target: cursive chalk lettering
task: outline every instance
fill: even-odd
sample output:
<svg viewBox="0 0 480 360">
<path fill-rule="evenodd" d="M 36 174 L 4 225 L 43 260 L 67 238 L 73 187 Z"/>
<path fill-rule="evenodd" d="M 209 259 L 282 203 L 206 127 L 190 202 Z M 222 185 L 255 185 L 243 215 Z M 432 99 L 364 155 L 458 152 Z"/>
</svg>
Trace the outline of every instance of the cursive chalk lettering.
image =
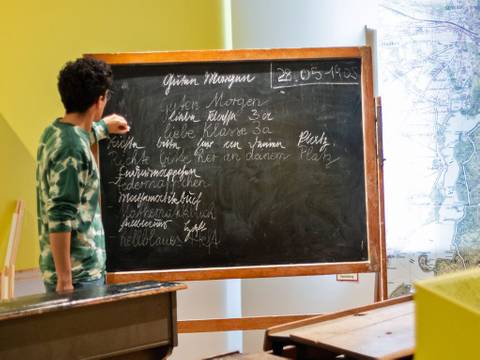
<svg viewBox="0 0 480 360">
<path fill-rule="evenodd" d="M 178 112 L 177 110 L 173 110 L 168 116 L 168 121 L 173 122 L 193 122 L 195 123 L 200 121 L 200 119 L 197 119 L 194 113 L 191 113 L 187 111 L 185 112 Z"/>
<path fill-rule="evenodd" d="M 257 107 L 261 107 L 267 104 L 270 100 L 263 100 L 263 101 L 259 98 L 238 97 L 224 98 L 224 92 L 219 92 L 221 93 L 216 92 L 214 97 L 206 107 L 207 110 L 213 107 L 218 107 L 222 108 L 229 107 L 235 107 L 240 108 L 240 110 L 247 108 Z"/>
<path fill-rule="evenodd" d="M 297 146 L 304 145 L 321 145 L 328 144 L 327 136 L 326 135 L 324 131 L 320 136 L 314 135 L 309 131 L 307 130 L 303 130 L 299 135 L 299 139 L 297 145 Z"/>
<path fill-rule="evenodd" d="M 302 145 L 299 146 L 300 152 L 300 159 L 309 161 L 313 161 L 318 162 L 322 161 L 327 169 L 334 163 L 338 161 L 340 157 L 333 158 L 331 154 L 330 154 L 328 150 L 328 146 L 323 146 L 316 152 L 313 146 L 308 146 Z"/>
<path fill-rule="evenodd" d="M 167 181 L 175 181 L 177 180 L 182 181 L 185 176 L 191 175 L 198 178 L 201 177 L 197 173 L 197 169 L 191 168 L 187 169 L 185 164 L 183 167 L 175 169 L 169 168 L 156 169 L 148 168 L 140 168 L 139 166 L 135 166 L 133 169 L 129 169 L 125 166 L 121 166 L 118 174 L 116 179 L 112 184 L 118 184 L 122 178 L 166 178 Z"/>
<path fill-rule="evenodd" d="M 167 103 L 162 111 L 166 113 L 170 113 L 176 110 L 183 111 L 195 111 L 199 110 L 199 108 L 198 101 L 194 100 L 189 100 L 185 94 L 179 102 L 175 101 L 170 103 Z"/>
<path fill-rule="evenodd" d="M 205 222 L 203 220 L 198 224 L 194 223 L 191 227 L 190 224 L 191 220 L 187 220 L 184 225 L 184 230 L 186 233 L 184 240 L 184 242 L 187 242 L 190 238 L 193 233 L 196 236 L 198 236 L 200 232 L 206 231 L 207 229 Z"/>
<path fill-rule="evenodd" d="M 146 153 L 145 149 L 135 149 L 126 153 L 121 152 L 120 154 L 114 150 L 108 151 L 108 155 L 111 161 L 117 166 L 122 166 L 149 165 L 150 157 Z"/>
<path fill-rule="evenodd" d="M 180 129 L 176 129 L 171 123 L 167 123 L 167 124 L 164 130 L 164 138 L 169 139 L 175 140 L 180 139 L 193 139 L 194 137 L 194 132 L 192 129 L 188 129 L 188 125 L 184 123 L 182 125 Z"/>
<path fill-rule="evenodd" d="M 156 147 L 159 148 L 172 149 L 176 150 L 180 150 L 178 143 L 170 138 L 171 139 L 162 139 L 161 135 L 157 140 Z"/>
<path fill-rule="evenodd" d="M 203 148 L 199 148 L 194 152 L 195 160 L 199 163 L 211 163 L 215 162 L 218 156 L 215 153 L 211 152 L 207 152 L 207 150 Z"/>
<path fill-rule="evenodd" d="M 123 219 L 118 232 L 122 232 L 124 229 L 131 228 L 158 228 L 166 230 L 169 224 L 173 220 L 152 219 L 154 220 L 136 219 L 132 219 L 129 215 Z"/>
<path fill-rule="evenodd" d="M 159 160 L 160 164 L 163 168 L 168 167 L 175 163 L 190 164 L 191 160 L 187 154 L 186 155 L 183 149 L 178 152 L 172 155 L 168 154 L 165 152 L 161 152 L 159 155 Z"/>
<path fill-rule="evenodd" d="M 216 123 L 209 123 L 205 122 L 203 130 L 203 138 L 229 137 L 233 137 L 231 136 L 237 137 L 244 136 L 248 134 L 247 129 L 243 127 L 239 127 L 223 128 L 220 124 Z"/>
<path fill-rule="evenodd" d="M 282 161 L 287 160 L 290 156 L 291 155 L 284 152 L 270 152 L 268 151 L 257 152 L 255 148 L 251 148 L 251 150 L 246 153 L 245 159 L 248 161 L 275 161 L 277 160 Z"/>
<path fill-rule="evenodd" d="M 127 135 L 129 136 L 124 137 L 116 136 L 111 137 L 110 141 L 109 141 L 107 146 L 107 150 L 114 149 L 119 149 L 125 151 L 131 149 L 142 149 L 145 147 L 140 147 L 134 140 L 133 136 Z"/>
<path fill-rule="evenodd" d="M 177 235 L 163 236 L 159 236 L 156 229 L 143 228 L 141 229 L 137 229 L 133 231 L 124 232 L 120 233 L 120 247 L 131 247 L 135 248 L 142 247 L 149 247 L 153 248 L 158 247 L 177 247 L 182 246 L 182 239 Z"/>
<path fill-rule="evenodd" d="M 187 86 L 198 86 L 199 84 L 196 78 L 192 77 L 189 77 L 183 74 L 175 74 L 169 73 L 171 74 L 166 75 L 163 80 L 163 85 L 165 88 L 165 95 L 169 95 L 171 88 L 179 86 L 183 87 Z"/>
<path fill-rule="evenodd" d="M 172 205 L 187 204 L 192 205 L 197 211 L 202 197 L 203 193 L 193 193 L 189 191 L 183 191 L 179 199 L 174 191 L 170 191 L 162 194 L 148 194 L 144 192 L 140 193 L 133 194 L 129 192 L 125 193 L 120 193 L 118 202 L 123 203 L 137 203 L 141 202 L 156 203 Z"/>
<path fill-rule="evenodd" d="M 269 141 L 262 141 L 258 139 L 257 135 L 254 142 L 248 142 L 250 148 L 253 149 L 266 149 L 277 148 L 286 149 L 286 147 L 283 143 L 282 141 L 271 141 L 269 138 Z"/>
<path fill-rule="evenodd" d="M 236 116 L 234 112 L 230 110 L 227 110 L 227 111 L 223 113 L 216 110 L 210 110 L 207 117 L 206 121 L 209 122 L 221 122 L 224 126 L 228 126 L 228 124 L 232 121 L 237 121 Z"/>
<path fill-rule="evenodd" d="M 216 85 L 227 84 L 228 89 L 231 89 L 234 84 L 241 83 L 250 83 L 255 80 L 255 76 L 251 74 L 244 74 L 240 75 L 236 74 L 220 74 L 216 72 L 210 72 L 206 71 L 205 73 L 204 84 L 209 85 Z"/>
<path fill-rule="evenodd" d="M 150 203 L 145 203 L 142 202 L 138 203 L 130 203 L 122 205 L 122 212 L 126 214 L 131 213 L 135 213 L 136 218 L 154 219 L 158 218 L 163 219 L 174 219 L 179 218 L 184 219 L 199 218 L 197 219 L 216 220 L 215 211 L 215 203 L 211 202 L 197 210 L 187 204 L 181 204 L 171 207 L 160 206 L 160 207 L 150 206 Z"/>
</svg>

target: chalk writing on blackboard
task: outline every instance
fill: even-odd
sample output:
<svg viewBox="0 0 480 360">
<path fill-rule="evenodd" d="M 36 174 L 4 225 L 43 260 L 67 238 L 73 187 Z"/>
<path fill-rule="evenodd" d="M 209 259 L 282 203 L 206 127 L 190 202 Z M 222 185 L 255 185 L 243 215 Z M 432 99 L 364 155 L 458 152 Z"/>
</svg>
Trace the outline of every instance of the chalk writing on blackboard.
<svg viewBox="0 0 480 360">
<path fill-rule="evenodd" d="M 360 59 L 335 59 L 330 60 L 266 61 L 227 63 L 160 64 L 148 65 L 113 65 L 115 97 L 107 104 L 106 113 L 115 112 L 124 115 L 130 123 L 132 132 L 126 137 L 113 137 L 101 150 L 103 219 L 107 236 L 108 271 L 306 263 L 361 261 L 368 259 L 366 227 Z"/>
<path fill-rule="evenodd" d="M 271 87 L 275 89 L 279 88 L 288 87 L 323 84 L 326 85 L 358 85 L 360 81 L 360 71 L 358 66 L 346 66 L 339 64 L 326 64 L 325 62 L 301 64 L 297 63 L 291 64 L 283 62 L 284 63 L 271 63 Z"/>
</svg>

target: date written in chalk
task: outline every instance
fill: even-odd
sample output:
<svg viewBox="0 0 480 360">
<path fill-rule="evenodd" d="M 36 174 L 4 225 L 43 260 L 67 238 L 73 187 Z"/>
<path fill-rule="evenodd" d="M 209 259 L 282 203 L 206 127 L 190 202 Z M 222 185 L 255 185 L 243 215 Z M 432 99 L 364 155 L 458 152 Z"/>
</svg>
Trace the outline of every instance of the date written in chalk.
<svg viewBox="0 0 480 360">
<path fill-rule="evenodd" d="M 342 85 L 342 86 L 349 85 L 358 86 L 360 83 L 360 71 L 359 67 L 352 64 L 345 65 L 343 64 L 325 64 L 319 63 L 314 65 L 298 64 L 292 64 L 287 66 L 285 63 L 271 63 L 271 89 L 312 85 L 329 85 L 333 86 Z"/>
</svg>

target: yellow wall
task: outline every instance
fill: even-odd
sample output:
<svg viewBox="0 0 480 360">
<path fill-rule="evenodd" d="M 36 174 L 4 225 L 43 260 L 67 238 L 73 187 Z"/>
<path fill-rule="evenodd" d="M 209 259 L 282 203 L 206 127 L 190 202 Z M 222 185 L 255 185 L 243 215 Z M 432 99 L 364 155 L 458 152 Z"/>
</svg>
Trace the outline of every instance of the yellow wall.
<svg viewBox="0 0 480 360">
<path fill-rule="evenodd" d="M 3 262 L 12 214 L 17 197 L 26 200 L 26 213 L 23 234 L 17 261 L 17 269 L 37 267 L 38 252 L 34 184 L 35 153 L 38 139 L 44 127 L 56 117 L 64 113 L 56 88 L 56 78 L 59 70 L 66 61 L 79 57 L 85 53 L 193 49 L 214 49 L 223 47 L 222 0 L 85 0 L 81 1 L 65 0 L 16 0 L 2 2 L 0 9 L 0 157 L 0 264 Z"/>
<path fill-rule="evenodd" d="M 1 241 L 0 254 L 0 264 L 3 264 L 9 234 L 13 211 L 15 210 L 16 203 L 15 199 L 25 199 L 27 207 L 24 217 L 24 225 L 20 245 L 18 252 L 17 265 L 23 268 L 31 268 L 37 266 L 38 248 L 37 233 L 34 227 L 36 219 L 34 191 L 35 189 L 34 173 L 35 161 L 31 154 L 23 145 L 19 137 L 7 123 L 0 112 L 0 164 L 1 168 L 0 189 L 0 237 Z"/>
</svg>

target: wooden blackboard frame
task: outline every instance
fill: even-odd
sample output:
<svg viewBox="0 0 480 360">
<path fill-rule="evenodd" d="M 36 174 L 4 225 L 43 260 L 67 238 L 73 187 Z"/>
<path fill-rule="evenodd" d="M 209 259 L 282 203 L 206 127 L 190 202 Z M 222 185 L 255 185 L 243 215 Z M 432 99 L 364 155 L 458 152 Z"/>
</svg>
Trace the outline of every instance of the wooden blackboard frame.
<svg viewBox="0 0 480 360">
<path fill-rule="evenodd" d="M 366 202 L 366 224 L 368 243 L 368 261 L 354 262 L 324 263 L 277 265 L 257 266 L 224 267 L 170 270 L 114 272 L 106 274 L 108 282 L 115 283 L 130 281 L 151 280 L 167 281 L 172 280 L 182 281 L 191 280 L 207 280 L 237 278 L 250 278 L 317 275 L 348 273 L 380 272 L 381 264 L 385 257 L 381 252 L 385 250 L 380 241 L 381 226 L 380 201 L 379 174 L 377 154 L 375 107 L 373 92 L 373 80 L 371 51 L 369 47 L 344 47 L 340 48 L 261 49 L 192 51 L 88 54 L 84 55 L 103 60 L 111 65 L 138 64 L 168 64 L 191 63 L 220 62 L 235 62 L 287 60 L 361 59 L 362 124 L 363 128 L 365 196 Z"/>
</svg>

